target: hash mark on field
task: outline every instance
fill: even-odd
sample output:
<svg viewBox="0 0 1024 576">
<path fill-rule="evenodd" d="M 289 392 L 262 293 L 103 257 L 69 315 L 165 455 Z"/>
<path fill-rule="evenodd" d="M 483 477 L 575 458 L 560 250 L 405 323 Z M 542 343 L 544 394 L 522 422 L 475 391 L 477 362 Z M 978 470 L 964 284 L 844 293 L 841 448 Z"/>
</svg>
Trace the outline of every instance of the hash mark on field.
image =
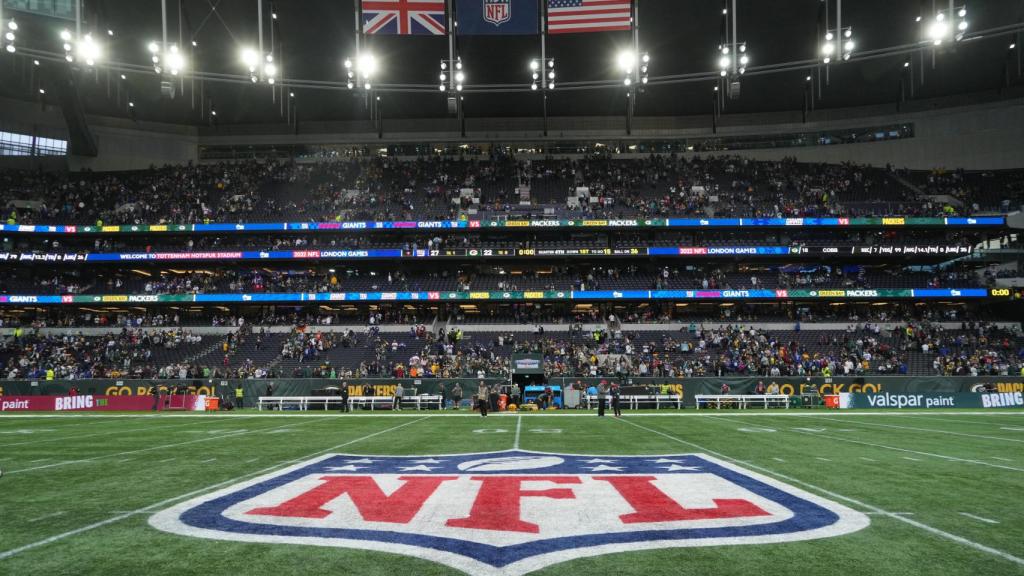
<svg viewBox="0 0 1024 576">
<path fill-rule="evenodd" d="M 27 522 L 32 523 L 51 518 L 54 518 L 66 514 L 65 510 L 49 514 L 28 520 Z"/>
<path fill-rule="evenodd" d="M 123 463 L 132 461 L 135 458 L 125 458 L 127 459 L 122 459 L 117 462 L 119 463 Z"/>
<path fill-rule="evenodd" d="M 921 461 L 920 459 L 911 457 L 904 456 L 903 459 L 913 461 Z"/>
<path fill-rule="evenodd" d="M 966 517 L 982 522 L 990 524 L 998 524 L 1001 522 L 994 520 L 978 516 L 965 512 L 960 512 L 959 514 Z"/>
<path fill-rule="evenodd" d="M 778 462 L 785 462 L 785 460 L 776 457 L 772 459 Z"/>
<path fill-rule="evenodd" d="M 907 512 L 880 512 L 869 511 L 863 513 L 869 515 L 892 516 L 911 516 L 915 513 Z"/>
<path fill-rule="evenodd" d="M 176 457 L 171 457 L 173 458 L 170 458 L 159 461 L 159 463 L 164 463 L 176 460 Z"/>
<path fill-rule="evenodd" d="M 831 462 L 831 460 L 826 458 L 820 457 L 816 457 L 817 460 L 822 461 Z"/>
<path fill-rule="evenodd" d="M 199 462 L 204 464 L 206 463 L 209 463 L 217 460 L 217 458 L 212 458 Z"/>
<path fill-rule="evenodd" d="M 248 459 L 250 460 L 245 461 L 245 463 L 251 463 L 256 461 L 259 460 L 259 457 L 255 457 L 257 458 Z"/>
<path fill-rule="evenodd" d="M 30 463 L 36 463 L 45 461 L 49 459 L 50 458 L 41 458 L 43 459 L 39 459 L 28 462 Z"/>
<path fill-rule="evenodd" d="M 878 462 L 875 460 L 870 458 L 864 457 L 860 457 L 860 459 L 870 462 Z"/>
</svg>

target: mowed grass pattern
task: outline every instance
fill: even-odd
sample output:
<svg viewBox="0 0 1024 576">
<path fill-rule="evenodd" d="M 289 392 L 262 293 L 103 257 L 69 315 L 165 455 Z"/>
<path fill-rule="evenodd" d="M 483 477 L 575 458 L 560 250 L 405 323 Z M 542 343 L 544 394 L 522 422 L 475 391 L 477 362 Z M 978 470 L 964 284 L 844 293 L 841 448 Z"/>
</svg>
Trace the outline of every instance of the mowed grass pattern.
<svg viewBox="0 0 1024 576">
<path fill-rule="evenodd" d="M 860 414 L 722 411 L 705 415 L 631 414 L 620 420 L 576 414 L 475 417 L 433 413 L 369 416 L 272 414 L 32 417 L 0 417 L 0 575 L 96 574 L 237 575 L 345 574 L 416 575 L 457 574 L 452 568 L 403 556 L 338 548 L 225 542 L 170 535 L 149 527 L 147 516 L 184 499 L 327 453 L 417 455 L 495 451 L 519 447 L 526 450 L 603 455 L 711 453 L 872 515 L 869 528 L 843 537 L 784 544 L 687 548 L 632 552 L 576 560 L 548 567 L 536 574 L 557 575 L 630 574 L 646 576 L 664 574 L 867 575 L 890 574 L 1024 574 L 1024 412 Z"/>
</svg>

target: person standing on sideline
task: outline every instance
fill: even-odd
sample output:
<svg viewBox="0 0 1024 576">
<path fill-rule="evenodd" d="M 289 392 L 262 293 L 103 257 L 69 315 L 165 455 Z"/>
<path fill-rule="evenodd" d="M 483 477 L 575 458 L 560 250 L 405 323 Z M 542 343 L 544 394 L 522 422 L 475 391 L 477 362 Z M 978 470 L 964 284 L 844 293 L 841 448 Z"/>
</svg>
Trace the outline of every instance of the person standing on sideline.
<svg viewBox="0 0 1024 576">
<path fill-rule="evenodd" d="M 488 406 L 490 390 L 485 381 L 481 380 L 479 382 L 477 397 L 477 403 L 482 417 L 486 417 L 488 412 Z"/>
<path fill-rule="evenodd" d="M 616 417 L 621 417 L 622 413 L 621 414 L 620 400 L 621 392 L 620 387 L 618 383 L 613 383 L 610 390 L 611 400 L 613 411 L 613 415 Z"/>
<path fill-rule="evenodd" d="M 401 405 L 402 399 L 404 395 L 404 389 L 401 383 L 398 383 L 395 388 L 393 400 L 393 410 L 402 410 Z"/>
<path fill-rule="evenodd" d="M 443 382 L 439 384 L 438 394 L 440 397 L 440 406 L 442 410 L 444 409 L 446 400 L 446 392 L 445 387 Z"/>
<path fill-rule="evenodd" d="M 235 409 L 242 409 L 244 406 L 244 393 L 243 386 L 240 382 L 236 387 L 235 392 Z"/>
<path fill-rule="evenodd" d="M 349 412 L 349 395 L 350 397 L 349 386 L 347 381 L 342 381 L 340 389 L 341 400 L 342 400 L 341 412 L 345 413 Z"/>
<path fill-rule="evenodd" d="M 598 386 L 598 417 L 604 417 L 606 400 L 609 389 L 607 380 L 601 380 Z"/>
<path fill-rule="evenodd" d="M 460 384 L 457 381 L 452 389 L 451 393 L 453 404 L 454 409 L 457 410 L 460 408 L 461 401 L 463 397 L 463 392 Z"/>
</svg>

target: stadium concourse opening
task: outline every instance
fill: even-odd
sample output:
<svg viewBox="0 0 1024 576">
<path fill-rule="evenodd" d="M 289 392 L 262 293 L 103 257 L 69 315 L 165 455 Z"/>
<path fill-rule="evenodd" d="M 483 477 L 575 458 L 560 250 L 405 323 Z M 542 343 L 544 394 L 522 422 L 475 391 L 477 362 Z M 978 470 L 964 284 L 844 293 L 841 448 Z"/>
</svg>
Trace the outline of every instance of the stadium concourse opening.
<svg viewBox="0 0 1024 576">
<path fill-rule="evenodd" d="M 1024 64 L 1020 2 L 561 0 L 47 1 L 0 1 L 0 575 L 297 576 L 305 574 L 743 576 L 1011 576 L 1024 570 L 1024 238 Z"/>
</svg>

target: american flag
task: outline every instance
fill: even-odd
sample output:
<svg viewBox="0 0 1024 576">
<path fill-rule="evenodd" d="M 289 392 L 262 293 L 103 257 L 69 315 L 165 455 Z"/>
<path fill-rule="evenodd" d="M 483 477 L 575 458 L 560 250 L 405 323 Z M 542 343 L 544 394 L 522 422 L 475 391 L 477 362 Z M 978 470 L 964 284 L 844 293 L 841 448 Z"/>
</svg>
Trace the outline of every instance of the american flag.
<svg viewBox="0 0 1024 576">
<path fill-rule="evenodd" d="M 548 0 L 548 32 L 552 34 L 591 32 L 615 30 L 631 30 L 631 0 Z"/>
<path fill-rule="evenodd" d="M 363 28 L 364 34 L 421 35 L 446 35 L 445 0 L 363 0 L 362 5 Z"/>
</svg>

